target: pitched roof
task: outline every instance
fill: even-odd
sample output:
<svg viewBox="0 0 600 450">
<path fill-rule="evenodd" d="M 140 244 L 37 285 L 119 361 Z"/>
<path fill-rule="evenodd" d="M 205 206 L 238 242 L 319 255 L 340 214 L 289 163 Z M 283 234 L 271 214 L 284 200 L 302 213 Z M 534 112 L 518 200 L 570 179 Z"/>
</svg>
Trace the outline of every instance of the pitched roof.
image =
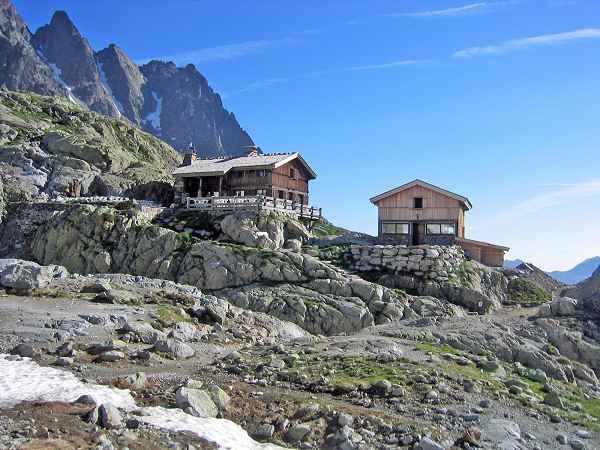
<svg viewBox="0 0 600 450">
<path fill-rule="evenodd" d="M 304 166 L 309 173 L 312 179 L 316 178 L 316 174 L 301 156 L 298 152 L 290 153 L 263 154 L 256 156 L 244 156 L 224 158 L 204 159 L 200 159 L 195 161 L 190 165 L 177 168 L 173 173 L 175 175 L 182 175 L 217 176 L 226 174 L 233 169 L 274 169 L 296 159 Z"/>
<path fill-rule="evenodd" d="M 418 179 L 416 179 L 410 182 L 383 193 L 371 198 L 370 201 L 375 204 L 381 200 L 413 187 L 416 186 L 420 186 L 432 190 L 441 194 L 455 199 L 462 203 L 463 207 L 468 210 L 472 208 L 472 205 L 468 198 L 454 193 L 439 187 Z"/>
</svg>

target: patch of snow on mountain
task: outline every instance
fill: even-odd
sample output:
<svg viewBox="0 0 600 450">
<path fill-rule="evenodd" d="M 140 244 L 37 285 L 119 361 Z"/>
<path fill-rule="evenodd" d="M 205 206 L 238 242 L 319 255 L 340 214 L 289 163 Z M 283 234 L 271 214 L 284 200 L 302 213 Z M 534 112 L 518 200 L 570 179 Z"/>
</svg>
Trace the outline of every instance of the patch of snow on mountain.
<svg viewBox="0 0 600 450">
<path fill-rule="evenodd" d="M 0 404 L 0 408 L 8 408 L 25 401 L 34 402 L 50 402 L 54 401 L 71 402 L 85 394 L 90 395 L 98 404 L 105 403 L 110 403 L 117 407 L 128 411 L 136 409 L 136 404 L 128 390 L 122 390 L 94 384 L 87 384 L 76 378 L 71 372 L 49 367 L 43 367 L 28 358 L 16 358 L 0 353 Z"/>
<path fill-rule="evenodd" d="M 271 444 L 262 444 L 255 441 L 238 425 L 226 419 L 204 418 L 195 417 L 177 409 L 168 409 L 161 407 L 148 407 L 142 409 L 142 415 L 138 417 L 140 421 L 160 428 L 178 432 L 188 431 L 195 435 L 212 443 L 216 444 L 217 448 L 221 450 L 279 450 L 284 448 Z"/>
<path fill-rule="evenodd" d="M 99 61 L 97 61 L 97 66 L 99 71 L 101 82 L 106 90 L 110 97 L 111 101 L 116 109 L 119 117 L 124 113 L 124 109 L 122 104 L 117 100 L 113 93 L 112 89 L 111 89 L 107 78 L 103 68 L 103 64 Z"/>
<path fill-rule="evenodd" d="M 162 107 L 162 99 L 156 92 L 152 91 L 151 93 L 153 97 L 157 104 L 155 111 L 147 115 L 144 120 L 152 126 L 156 131 L 161 132 L 161 121 L 160 119 Z"/>
<path fill-rule="evenodd" d="M 52 69 L 54 79 L 67 90 L 69 100 L 74 103 L 78 103 L 76 99 L 71 92 L 73 88 L 67 85 L 65 81 L 62 78 L 62 71 L 55 63 L 51 63 L 47 62 L 48 66 Z"/>
</svg>

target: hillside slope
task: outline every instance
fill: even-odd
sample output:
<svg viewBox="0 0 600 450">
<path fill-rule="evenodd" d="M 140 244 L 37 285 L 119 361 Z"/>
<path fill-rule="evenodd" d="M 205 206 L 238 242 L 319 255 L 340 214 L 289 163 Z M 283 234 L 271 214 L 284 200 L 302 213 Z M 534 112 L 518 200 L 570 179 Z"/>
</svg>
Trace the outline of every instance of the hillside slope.
<svg viewBox="0 0 600 450">
<path fill-rule="evenodd" d="M 8 200 L 27 200 L 38 197 L 75 194 L 76 189 L 82 195 L 119 195 L 131 187 L 157 181 L 170 182 L 172 170 L 179 164 L 181 157 L 173 148 L 156 138 L 136 128 L 127 121 L 109 118 L 90 111 L 61 97 L 50 97 L 5 91 L 0 91 L 0 174 Z"/>
</svg>

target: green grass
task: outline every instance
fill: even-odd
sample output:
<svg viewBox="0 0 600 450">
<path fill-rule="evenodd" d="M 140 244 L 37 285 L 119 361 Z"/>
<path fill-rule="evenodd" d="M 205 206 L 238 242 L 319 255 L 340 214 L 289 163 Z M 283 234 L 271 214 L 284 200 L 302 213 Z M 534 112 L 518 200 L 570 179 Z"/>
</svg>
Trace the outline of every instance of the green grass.
<svg viewBox="0 0 600 450">
<path fill-rule="evenodd" d="M 156 311 L 158 318 L 159 323 L 164 327 L 168 327 L 176 323 L 181 322 L 192 322 L 191 318 L 186 314 L 183 314 L 180 310 L 180 308 L 168 305 L 160 305 L 156 307 Z"/>
<path fill-rule="evenodd" d="M 314 237 L 319 238 L 332 237 L 339 236 L 345 234 L 348 230 L 334 225 L 329 222 L 325 221 L 322 221 L 315 223 L 312 229 L 312 233 Z"/>
<path fill-rule="evenodd" d="M 536 306 L 551 301 L 551 294 L 543 289 L 540 288 L 528 280 L 520 278 L 517 278 L 510 281 L 508 285 L 508 294 L 510 303 L 525 306 Z"/>
<path fill-rule="evenodd" d="M 437 344 L 433 343 L 421 342 L 414 347 L 422 351 L 438 355 L 446 353 L 455 355 L 459 354 L 458 350 L 446 344 Z"/>
<path fill-rule="evenodd" d="M 463 261 L 457 269 L 455 273 L 451 274 L 449 278 L 448 283 L 456 287 L 461 287 L 472 288 L 475 281 L 477 277 L 477 273 L 471 262 L 467 261 Z"/>
</svg>

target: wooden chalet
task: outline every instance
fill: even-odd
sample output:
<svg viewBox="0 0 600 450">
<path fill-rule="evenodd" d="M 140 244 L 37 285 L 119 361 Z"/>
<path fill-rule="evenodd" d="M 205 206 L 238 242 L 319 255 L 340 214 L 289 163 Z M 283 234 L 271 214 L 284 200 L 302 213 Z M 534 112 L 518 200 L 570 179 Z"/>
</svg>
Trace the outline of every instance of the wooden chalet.
<svg viewBox="0 0 600 450">
<path fill-rule="evenodd" d="M 374 197 L 369 200 L 378 207 L 378 235 L 380 242 L 387 244 L 397 244 L 411 246 L 427 244 L 432 245 L 460 245 L 468 256 L 488 266 L 501 267 L 504 262 L 504 255 L 510 248 L 484 242 L 467 239 L 465 235 L 465 212 L 472 208 L 471 202 L 465 197 L 417 179 Z"/>
<path fill-rule="evenodd" d="M 199 159 L 193 150 L 185 156 L 183 164 L 173 172 L 175 179 L 176 203 L 190 207 L 210 208 L 214 207 L 257 206 L 264 206 L 290 210 L 305 216 L 316 217 L 322 215 L 319 209 L 309 207 L 309 182 L 316 178 L 316 174 L 298 152 L 264 154 L 256 147 L 250 147 L 245 156 Z"/>
</svg>

